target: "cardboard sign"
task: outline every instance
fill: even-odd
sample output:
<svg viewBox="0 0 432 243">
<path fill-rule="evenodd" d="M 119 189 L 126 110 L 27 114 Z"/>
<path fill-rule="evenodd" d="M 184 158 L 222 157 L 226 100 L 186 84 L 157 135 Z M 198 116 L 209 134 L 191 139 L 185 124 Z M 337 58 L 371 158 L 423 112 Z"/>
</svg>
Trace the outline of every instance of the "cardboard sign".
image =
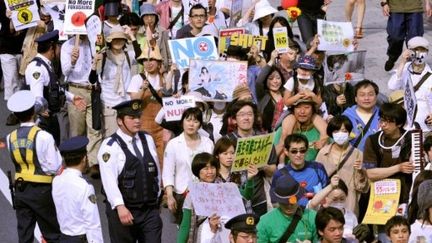
<svg viewBox="0 0 432 243">
<path fill-rule="evenodd" d="M 247 48 L 253 46 L 251 45 L 255 45 L 261 50 L 265 50 L 266 43 L 269 37 L 265 36 L 256 36 L 248 34 L 246 34 L 232 33 L 230 41 L 230 45 L 237 46 L 242 46 L 243 48 Z"/>
<path fill-rule="evenodd" d="M 216 214 L 219 216 L 226 216 L 230 218 L 234 217 L 241 214 L 245 214 L 245 210 L 240 192 L 237 185 L 234 183 L 209 183 L 200 182 L 196 183 L 190 183 L 188 188 L 196 215 L 203 216 L 210 216 Z"/>
<path fill-rule="evenodd" d="M 243 28 L 231 28 L 229 29 L 223 29 L 219 31 L 218 49 L 220 54 L 224 53 L 228 48 L 230 44 L 231 40 L 231 36 L 236 33 L 239 34 L 245 34 L 245 29 Z"/>
<path fill-rule="evenodd" d="M 235 155 L 235 160 L 232 167 L 231 172 L 247 170 L 249 165 L 254 165 L 258 168 L 266 166 L 272 150 L 274 138 L 274 133 L 269 134 L 254 136 L 246 138 L 238 138 Z"/>
<path fill-rule="evenodd" d="M 404 84 L 404 107 L 407 112 L 407 123 L 408 127 L 412 127 L 414 125 L 415 117 L 415 112 L 417 105 L 417 99 L 415 93 L 413 84 L 411 78 L 410 72 L 404 72 L 403 80 L 405 81 Z"/>
<path fill-rule="evenodd" d="M 347 53 L 332 54 L 328 53 L 325 58 L 323 63 L 324 69 L 324 84 L 326 85 L 334 83 L 353 82 L 361 81 L 365 79 L 365 70 L 366 50 L 359 51 L 355 51 Z"/>
<path fill-rule="evenodd" d="M 91 0 L 67 0 L 66 4 L 65 17 L 65 23 L 64 30 L 66 34 L 80 34 L 87 35 L 85 24 L 86 19 L 93 14 L 95 5 L 95 1 Z"/>
<path fill-rule="evenodd" d="M 351 22 L 340 22 L 326 21 L 318 18 L 317 22 L 319 39 L 320 41 L 318 46 L 318 50 L 327 51 L 333 51 L 352 52 L 354 49 L 353 43 L 354 37 L 354 33 Z"/>
<path fill-rule="evenodd" d="M 5 0 L 6 8 L 12 12 L 11 20 L 16 31 L 25 29 L 36 26 L 40 19 L 38 11 L 38 7 L 35 0 Z"/>
<path fill-rule="evenodd" d="M 163 102 L 163 108 L 165 112 L 165 117 L 166 121 L 176 121 L 180 120 L 183 113 L 186 109 L 191 107 L 195 107 L 195 100 L 194 96 L 182 96 L 178 98 L 170 97 L 162 98 Z"/>
<path fill-rule="evenodd" d="M 96 44 L 98 36 L 99 35 L 102 33 L 102 23 L 98 15 L 93 14 L 86 20 L 85 24 L 90 45 L 92 56 L 94 57 L 96 53 Z"/>
<path fill-rule="evenodd" d="M 218 55 L 216 45 L 213 37 L 209 36 L 199 37 L 189 38 L 174 40 L 169 40 L 168 43 L 172 59 L 179 69 L 183 70 L 189 67 L 189 59 L 213 60 L 217 60 L 219 56 Z"/>
<path fill-rule="evenodd" d="M 275 48 L 278 52 L 279 53 L 284 53 L 288 52 L 289 48 L 289 41 L 286 27 L 281 27 L 277 28 L 274 28 L 273 30 L 274 44 Z"/>
<path fill-rule="evenodd" d="M 58 2 L 51 1 L 48 3 L 44 4 L 44 6 L 46 10 L 50 15 L 52 19 L 53 23 L 55 29 L 59 31 L 59 40 L 61 41 L 65 41 L 69 38 L 68 37 L 64 32 L 64 28 L 65 8 L 65 1 L 61 2 L 61 0 L 55 0 Z"/>
<path fill-rule="evenodd" d="M 240 84 L 247 84 L 247 62 L 235 61 L 222 61 L 200 60 L 194 60 L 190 60 L 189 77 L 189 86 L 190 90 L 201 93 L 204 100 L 211 101 L 231 101 L 233 92 L 236 86 Z"/>
<path fill-rule="evenodd" d="M 375 224 L 384 225 L 392 216 L 396 215 L 398 207 L 399 199 L 401 191 L 401 183 L 399 179 L 387 179 L 385 180 L 376 181 L 371 183 L 371 190 L 369 202 L 366 214 L 363 220 L 362 224 Z"/>
</svg>

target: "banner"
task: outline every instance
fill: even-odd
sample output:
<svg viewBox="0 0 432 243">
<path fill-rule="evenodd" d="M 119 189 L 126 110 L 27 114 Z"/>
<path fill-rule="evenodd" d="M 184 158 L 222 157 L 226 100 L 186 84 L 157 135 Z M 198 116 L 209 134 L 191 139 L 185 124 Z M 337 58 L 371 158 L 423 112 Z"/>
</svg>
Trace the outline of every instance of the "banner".
<svg viewBox="0 0 432 243">
<path fill-rule="evenodd" d="M 342 83 L 348 81 L 357 82 L 365 79 L 365 70 L 366 50 L 359 51 L 355 51 L 347 53 L 331 54 L 332 53 L 327 53 L 323 63 L 324 69 L 324 85 L 335 83 Z"/>
<path fill-rule="evenodd" d="M 202 94 L 204 100 L 211 101 L 218 101 L 222 100 L 227 101 L 231 101 L 233 92 L 236 86 L 240 84 L 247 84 L 247 61 L 222 61 L 200 60 L 195 60 L 190 60 L 189 73 L 189 90 L 198 92 Z"/>
<path fill-rule="evenodd" d="M 219 58 L 214 38 L 210 36 L 203 37 L 199 37 L 189 38 L 174 40 L 169 40 L 168 43 L 172 59 L 179 69 L 183 70 L 189 67 L 189 59 L 213 60 L 217 60 Z"/>
<path fill-rule="evenodd" d="M 249 165 L 254 165 L 258 168 L 266 166 L 272 150 L 274 137 L 274 133 L 269 134 L 254 136 L 246 138 L 238 138 L 236 147 L 235 158 L 231 171 L 233 172 L 247 170 Z"/>
<path fill-rule="evenodd" d="M 288 38 L 287 29 L 286 27 L 281 27 L 277 28 L 274 28 L 273 30 L 274 44 L 275 48 L 278 52 L 279 53 L 284 53 L 288 52 L 289 48 L 289 42 Z"/>
<path fill-rule="evenodd" d="M 373 224 L 384 225 L 388 219 L 397 214 L 397 212 L 399 199 L 401 191 L 401 183 L 399 179 L 386 179 L 384 180 L 376 181 L 371 183 L 371 189 L 368 207 L 367 211 L 362 223 L 365 224 Z"/>
<path fill-rule="evenodd" d="M 186 109 L 191 107 L 195 107 L 195 100 L 194 96 L 182 96 L 178 98 L 170 97 L 162 98 L 163 102 L 163 107 L 165 114 L 165 120 L 168 121 L 178 121 L 180 120 L 183 113 Z"/>
<path fill-rule="evenodd" d="M 404 107 L 407 113 L 407 123 L 408 127 L 413 127 L 415 119 L 415 112 L 417 105 L 417 100 L 414 89 L 413 83 L 411 79 L 411 73 L 409 72 L 404 72 L 403 81 L 404 79 Z M 425 112 L 427 111 L 422 111 Z"/>
<path fill-rule="evenodd" d="M 40 19 L 38 11 L 38 7 L 35 0 L 5 0 L 6 8 L 12 11 L 11 20 L 16 31 L 25 29 L 36 26 Z"/>
<path fill-rule="evenodd" d="M 219 31 L 218 49 L 220 54 L 224 53 L 228 48 L 230 44 L 231 40 L 231 36 L 235 33 L 240 34 L 245 34 L 245 29 L 243 28 L 231 28 L 229 29 L 223 29 Z"/>
<path fill-rule="evenodd" d="M 71 35 L 80 34 L 87 35 L 85 24 L 86 19 L 93 14 L 95 6 L 95 1 L 91 0 L 67 0 L 66 4 L 65 17 L 65 23 L 64 30 L 66 34 Z"/>
<path fill-rule="evenodd" d="M 354 33 L 351 22 L 338 22 L 326 21 L 319 18 L 317 21 L 319 40 L 318 50 L 327 51 L 335 51 L 350 52 L 354 50 L 353 42 L 354 38 Z"/>
<path fill-rule="evenodd" d="M 256 45 L 261 51 L 265 50 L 266 43 L 269 37 L 265 36 L 256 36 L 248 34 L 246 34 L 232 33 L 230 41 L 230 45 L 237 46 L 242 46 L 243 48 L 247 48 L 253 46 L 251 45 Z"/>
<path fill-rule="evenodd" d="M 190 183 L 188 188 L 189 190 L 189 194 L 192 200 L 193 205 L 196 215 L 203 216 L 210 216 L 214 214 L 221 216 L 226 216 L 230 218 L 234 217 L 241 214 L 245 214 L 245 209 L 243 205 L 242 197 L 239 190 L 237 184 L 229 182 L 227 183 L 209 183 L 199 182 L 197 183 Z"/>
</svg>

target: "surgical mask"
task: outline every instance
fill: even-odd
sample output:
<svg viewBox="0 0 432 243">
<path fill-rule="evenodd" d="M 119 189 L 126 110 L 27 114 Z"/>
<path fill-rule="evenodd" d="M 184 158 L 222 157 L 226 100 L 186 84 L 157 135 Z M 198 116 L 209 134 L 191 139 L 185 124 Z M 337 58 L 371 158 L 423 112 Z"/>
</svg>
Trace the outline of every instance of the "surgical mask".
<svg viewBox="0 0 432 243">
<path fill-rule="evenodd" d="M 340 210 L 343 210 L 345 207 L 345 203 L 343 202 L 333 202 L 328 206 L 336 208 Z"/>
<path fill-rule="evenodd" d="M 297 78 L 303 80 L 308 80 L 312 77 L 309 75 L 305 75 L 297 74 Z"/>
<path fill-rule="evenodd" d="M 339 145 L 343 145 L 347 142 L 348 142 L 349 135 L 348 132 L 336 132 L 334 133 L 333 134 L 333 140 Z"/>
</svg>

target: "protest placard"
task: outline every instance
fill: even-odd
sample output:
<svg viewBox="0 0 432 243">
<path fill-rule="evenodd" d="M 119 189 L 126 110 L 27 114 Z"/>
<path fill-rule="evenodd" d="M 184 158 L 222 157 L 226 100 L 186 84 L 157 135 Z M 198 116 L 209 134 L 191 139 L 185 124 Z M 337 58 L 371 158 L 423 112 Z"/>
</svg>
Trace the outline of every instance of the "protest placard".
<svg viewBox="0 0 432 243">
<path fill-rule="evenodd" d="M 277 28 L 274 28 L 273 30 L 274 44 L 275 48 L 278 52 L 279 53 L 284 53 L 288 52 L 289 48 L 289 41 L 286 27 L 281 27 Z"/>
<path fill-rule="evenodd" d="M 38 21 L 40 20 L 38 9 L 38 7 L 35 0 L 5 0 L 6 8 L 10 10 L 12 14 L 11 16 L 11 20 L 16 31 L 25 29 L 36 26 Z"/>
<path fill-rule="evenodd" d="M 243 61 L 222 61 L 200 60 L 190 60 L 189 75 L 189 89 L 201 93 L 204 100 L 211 101 L 221 101 L 219 100 L 231 101 L 233 92 L 236 86 L 240 84 L 247 84 L 247 62 Z"/>
<path fill-rule="evenodd" d="M 240 46 L 244 48 L 247 48 L 253 46 L 251 45 L 255 45 L 261 50 L 265 50 L 266 43 L 269 37 L 265 36 L 256 36 L 248 34 L 232 33 L 230 41 L 230 45 L 236 46 Z"/>
<path fill-rule="evenodd" d="M 335 51 L 350 52 L 354 50 L 353 39 L 354 41 L 354 33 L 351 22 L 340 22 L 326 21 L 318 18 L 317 22 L 319 39 L 320 41 L 318 46 L 318 50 L 327 51 Z"/>
<path fill-rule="evenodd" d="M 242 34 L 246 33 L 244 28 L 231 28 L 229 29 L 223 29 L 219 31 L 218 49 L 220 54 L 224 53 L 228 48 L 230 44 L 231 40 L 231 36 L 235 33 Z"/>
<path fill-rule="evenodd" d="M 258 168 L 262 167 L 266 165 L 271 153 L 273 145 L 274 137 L 274 132 L 269 134 L 254 136 L 246 138 L 239 138 L 237 141 L 235 156 L 235 159 L 231 170 L 232 172 L 237 171 L 247 170 L 249 165 L 254 165 Z"/>
<path fill-rule="evenodd" d="M 189 24 L 189 12 L 191 7 L 197 4 L 201 4 L 202 5 L 207 9 L 208 9 L 208 0 L 182 0 L 183 7 L 184 9 L 183 14 L 183 18 L 185 22 L 185 26 L 187 24 Z"/>
<path fill-rule="evenodd" d="M 87 19 L 85 23 L 88 39 L 89 39 L 92 56 L 94 57 L 96 53 L 96 44 L 98 36 L 102 33 L 102 23 L 99 17 L 95 14 L 94 14 L 87 18 Z"/>
<path fill-rule="evenodd" d="M 219 56 L 218 55 L 216 45 L 213 37 L 210 36 L 187 38 L 175 40 L 169 40 L 168 42 L 170 53 L 174 63 L 177 64 L 177 67 L 182 70 L 189 67 L 189 59 L 213 60 L 217 60 Z"/>
<path fill-rule="evenodd" d="M 327 53 L 323 63 L 324 69 L 324 84 L 326 85 L 334 83 L 341 83 L 350 81 L 355 82 L 360 81 L 365 79 L 365 74 L 364 76 L 365 68 L 366 50 L 361 50 L 345 53 Z"/>
<path fill-rule="evenodd" d="M 189 184 L 189 195 L 191 196 L 193 207 L 195 211 L 196 215 L 203 216 L 210 216 L 214 214 L 221 216 L 226 216 L 230 218 L 234 217 L 241 214 L 245 214 L 245 210 L 240 192 L 237 185 L 234 183 L 206 183 L 202 182 L 194 183 L 193 182 Z"/>
<path fill-rule="evenodd" d="M 66 0 L 51 0 L 44 3 L 45 10 L 50 14 L 54 27 L 54 29 L 59 31 L 59 40 L 64 41 L 68 40 L 68 36 L 64 33 L 64 26 L 65 10 L 65 6 Z"/>
<path fill-rule="evenodd" d="M 407 126 L 411 128 L 414 124 L 415 118 L 415 112 L 417 105 L 417 100 L 415 94 L 413 83 L 411 77 L 411 73 L 409 72 L 404 72 L 403 78 L 404 82 L 404 107 L 407 113 Z"/>
<path fill-rule="evenodd" d="M 166 97 L 162 98 L 163 102 L 163 108 L 165 113 L 165 117 L 166 121 L 176 121 L 180 120 L 183 113 L 186 109 L 191 107 L 195 107 L 195 100 L 194 96 L 186 96 L 186 95 L 178 98 L 170 97 Z"/>
<path fill-rule="evenodd" d="M 85 35 L 87 34 L 85 24 L 86 19 L 93 14 L 95 5 L 95 1 L 91 0 L 67 0 L 66 2 L 65 19 L 64 32 L 69 35 L 77 34 L 81 34 Z"/>
<path fill-rule="evenodd" d="M 401 189 L 401 183 L 399 179 L 387 179 L 383 180 L 372 182 L 370 187 L 371 189 L 368 207 L 367 211 L 362 223 L 365 224 L 373 224 L 384 225 L 388 219 L 395 215 L 397 211 Z"/>
</svg>

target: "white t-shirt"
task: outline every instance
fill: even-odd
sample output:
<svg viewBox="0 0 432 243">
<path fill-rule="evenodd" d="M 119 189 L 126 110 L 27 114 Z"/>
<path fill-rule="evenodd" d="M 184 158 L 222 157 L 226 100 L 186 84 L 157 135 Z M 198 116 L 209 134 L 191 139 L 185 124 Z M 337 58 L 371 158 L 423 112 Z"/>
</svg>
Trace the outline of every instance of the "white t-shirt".
<svg viewBox="0 0 432 243">
<path fill-rule="evenodd" d="M 140 74 L 138 74 L 133 76 L 127 89 L 127 92 L 131 93 L 136 92 L 138 92 L 141 87 L 143 83 L 143 80 Z M 147 79 L 151 84 L 156 91 L 158 91 L 160 88 L 161 90 L 160 82 L 160 78 L 158 74 L 156 77 L 151 77 L 153 76 L 146 75 Z"/>
<path fill-rule="evenodd" d="M 299 81 L 298 80 L 299 85 L 298 88 L 301 92 L 301 90 L 310 89 L 308 90 L 313 91 L 315 84 L 313 79 L 311 79 L 305 84 L 304 84 Z M 294 88 L 294 78 L 292 77 L 285 83 L 284 88 L 287 90 L 291 92 L 293 92 Z"/>
<path fill-rule="evenodd" d="M 409 243 L 415 243 L 419 242 L 432 243 L 432 225 L 423 224 L 418 220 L 416 220 L 411 226 L 411 234 L 409 239 Z"/>
</svg>

